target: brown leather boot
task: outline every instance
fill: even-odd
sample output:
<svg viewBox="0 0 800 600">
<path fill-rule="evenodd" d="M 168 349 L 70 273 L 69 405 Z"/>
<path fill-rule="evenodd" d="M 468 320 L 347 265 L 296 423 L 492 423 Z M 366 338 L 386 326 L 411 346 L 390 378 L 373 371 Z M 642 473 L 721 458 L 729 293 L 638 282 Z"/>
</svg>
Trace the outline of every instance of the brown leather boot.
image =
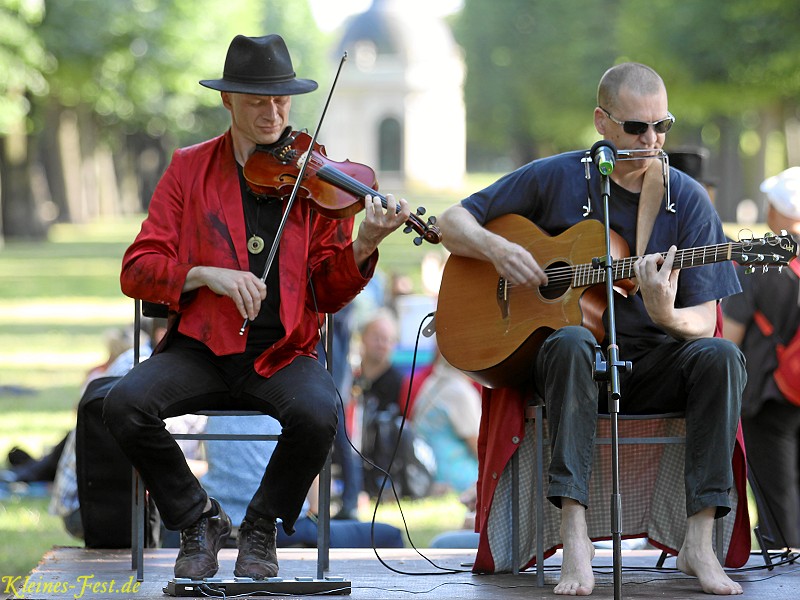
<svg viewBox="0 0 800 600">
<path fill-rule="evenodd" d="M 174 568 L 175 577 L 196 580 L 213 577 L 219 569 L 217 557 L 218 552 L 224 545 L 230 533 L 232 528 L 230 519 L 215 499 L 211 498 L 212 507 L 211 516 L 202 516 L 191 526 L 181 531 L 180 549 Z"/>
<path fill-rule="evenodd" d="M 266 519 L 258 519 L 254 524 L 246 519 L 242 523 L 239 530 L 238 544 L 239 552 L 233 574 L 238 577 L 249 577 L 256 580 L 260 580 L 278 576 L 278 563 L 276 547 L 276 526 L 274 520 Z"/>
</svg>

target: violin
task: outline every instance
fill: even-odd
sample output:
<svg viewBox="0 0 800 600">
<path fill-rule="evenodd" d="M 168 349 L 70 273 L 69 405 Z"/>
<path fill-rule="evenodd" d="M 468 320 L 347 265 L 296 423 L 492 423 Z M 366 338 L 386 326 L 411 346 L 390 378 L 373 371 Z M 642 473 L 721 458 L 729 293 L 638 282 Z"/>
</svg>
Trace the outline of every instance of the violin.
<svg viewBox="0 0 800 600">
<path fill-rule="evenodd" d="M 349 161 L 335 162 L 327 157 L 324 146 L 315 143 L 309 152 L 312 138 L 304 132 L 292 132 L 287 129 L 287 133 L 275 144 L 267 146 L 259 145 L 244 166 L 244 177 L 251 191 L 258 196 L 285 197 L 292 193 L 301 170 L 306 160 L 304 176 L 296 195 L 313 201 L 317 211 L 329 218 L 348 218 L 363 209 L 365 196 L 369 195 L 379 198 L 383 207 L 387 207 L 387 198 L 376 191 L 378 186 L 375 172 L 369 166 Z M 414 245 L 421 245 L 423 240 L 435 244 L 441 242 L 441 232 L 436 226 L 436 216 L 430 216 L 425 222 L 420 218 L 427 211 L 421 206 L 406 222 L 405 233 L 415 232 L 420 235 L 414 239 Z"/>
</svg>

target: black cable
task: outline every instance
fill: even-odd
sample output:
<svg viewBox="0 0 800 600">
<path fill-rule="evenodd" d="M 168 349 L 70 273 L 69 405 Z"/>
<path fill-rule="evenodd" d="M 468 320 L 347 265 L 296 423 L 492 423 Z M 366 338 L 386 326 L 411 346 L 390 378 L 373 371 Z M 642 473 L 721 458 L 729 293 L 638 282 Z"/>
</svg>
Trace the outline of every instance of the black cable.
<svg viewBox="0 0 800 600">
<path fill-rule="evenodd" d="M 389 463 L 385 469 L 379 466 L 362 454 L 354 445 L 345 428 L 344 432 L 349 445 L 365 463 L 369 465 L 383 475 L 383 479 L 379 488 L 371 520 L 370 537 L 373 552 L 380 563 L 386 568 L 395 573 L 406 575 L 436 575 L 471 572 L 467 570 L 442 567 L 436 564 L 419 550 L 414 543 L 402 508 L 402 504 L 391 474 L 391 468 L 398 452 L 408 414 L 416 367 L 420 339 L 422 330 L 427 320 L 433 318 L 435 313 L 431 312 L 422 318 L 416 335 L 407 395 L 398 433 Z M 379 553 L 375 541 L 375 529 L 377 513 L 387 482 L 390 486 L 397 506 L 401 516 L 404 530 L 411 546 L 417 554 L 433 567 L 442 572 L 408 572 L 396 569 L 385 562 Z M 338 396 L 344 413 L 344 403 L 341 394 L 337 389 Z"/>
<path fill-rule="evenodd" d="M 389 464 L 386 470 L 378 469 L 384 474 L 384 478 L 379 489 L 372 517 L 372 534 L 373 552 L 380 563 L 392 572 L 405 575 L 438 575 L 462 573 L 469 573 L 469 570 L 444 567 L 437 565 L 433 560 L 426 556 L 416 547 L 410 534 L 400 500 L 390 474 L 391 468 L 398 451 L 404 427 L 407 420 L 413 386 L 420 339 L 422 330 L 427 320 L 433 318 L 435 313 L 431 312 L 424 316 L 421 321 L 416 335 L 410 376 L 406 400 L 398 434 Z M 433 567 L 440 571 L 434 572 L 427 572 L 423 571 L 409 572 L 397 569 L 387 564 L 379 554 L 374 542 L 374 526 L 378 510 L 387 481 L 390 482 L 401 517 L 405 531 L 411 546 L 418 555 Z"/>
</svg>

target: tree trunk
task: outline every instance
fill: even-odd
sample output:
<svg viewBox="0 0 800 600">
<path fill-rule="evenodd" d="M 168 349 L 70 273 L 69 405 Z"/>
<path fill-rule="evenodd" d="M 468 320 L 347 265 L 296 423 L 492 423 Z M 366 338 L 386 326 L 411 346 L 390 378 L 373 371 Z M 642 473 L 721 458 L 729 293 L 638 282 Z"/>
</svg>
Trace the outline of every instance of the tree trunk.
<svg viewBox="0 0 800 600">
<path fill-rule="evenodd" d="M 57 213 L 56 218 L 57 222 L 71 222 L 71 216 L 66 183 L 65 167 L 60 139 L 60 122 L 63 108 L 55 103 L 50 103 L 46 110 L 44 118 L 45 126 L 39 135 L 39 160 L 45 175 L 51 200 L 55 205 Z"/>
<path fill-rule="evenodd" d="M 720 134 L 719 146 L 720 164 L 720 178 L 716 206 L 718 212 L 722 220 L 728 222 L 736 222 L 736 212 L 738 204 L 743 198 L 741 171 L 741 161 L 739 153 L 739 144 L 740 130 L 736 122 L 727 118 L 720 118 L 718 122 Z"/>
<path fill-rule="evenodd" d="M 24 131 L 24 122 L 20 124 L 4 138 L 0 138 L 0 177 L 2 205 L 2 230 L 4 238 L 24 238 L 41 239 L 46 235 L 46 229 L 37 211 L 31 186 L 28 150 L 29 146 L 27 137 Z"/>
</svg>

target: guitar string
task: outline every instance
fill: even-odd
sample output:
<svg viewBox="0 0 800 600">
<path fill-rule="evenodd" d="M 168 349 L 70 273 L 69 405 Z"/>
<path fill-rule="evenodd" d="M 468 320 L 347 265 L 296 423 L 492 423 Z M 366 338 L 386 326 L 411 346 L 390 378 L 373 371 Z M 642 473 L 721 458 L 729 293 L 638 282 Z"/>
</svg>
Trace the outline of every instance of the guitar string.
<svg viewBox="0 0 800 600">
<path fill-rule="evenodd" d="M 681 268 L 687 264 L 690 266 L 700 258 L 704 259 L 710 256 L 717 257 L 721 251 L 723 256 L 727 256 L 729 251 L 732 254 L 740 254 L 744 248 L 745 242 L 731 242 L 722 244 L 686 249 L 677 251 L 675 261 Z M 572 282 L 578 273 L 584 278 L 588 278 L 590 283 L 601 283 L 605 281 L 605 270 L 597 269 L 590 263 L 583 264 L 560 267 L 547 271 L 548 279 L 548 286 L 557 283 Z M 640 257 L 626 257 L 613 261 L 613 269 L 615 276 L 632 271 L 633 265 Z M 508 288 L 517 287 L 517 284 L 508 283 Z M 662 251 L 661 256 L 666 257 L 667 253 Z M 597 273 L 597 277 L 590 276 Z"/>
</svg>

